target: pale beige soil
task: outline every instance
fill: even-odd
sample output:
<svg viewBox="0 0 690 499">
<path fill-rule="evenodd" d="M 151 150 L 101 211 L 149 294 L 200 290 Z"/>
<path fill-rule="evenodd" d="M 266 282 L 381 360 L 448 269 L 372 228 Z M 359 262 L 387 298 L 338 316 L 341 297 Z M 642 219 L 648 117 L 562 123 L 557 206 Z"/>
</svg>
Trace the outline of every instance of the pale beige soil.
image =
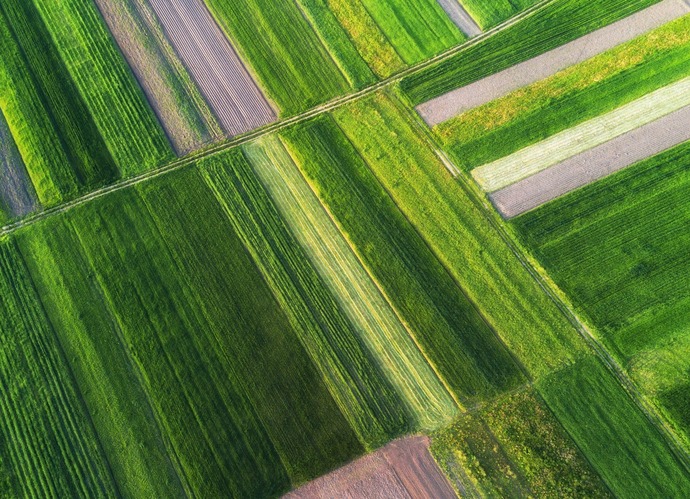
<svg viewBox="0 0 690 499">
<path fill-rule="evenodd" d="M 439 4 L 444 10 L 456 26 L 468 37 L 473 37 L 482 33 L 482 30 L 472 17 L 460 3 L 459 0 L 437 0 Z"/>
<path fill-rule="evenodd" d="M 35 210 L 38 204 L 33 186 L 25 168 L 23 161 L 12 136 L 3 114 L 0 109 L 0 204 L 7 210 L 9 215 L 15 217 L 21 217 Z"/>
<path fill-rule="evenodd" d="M 436 464 L 428 450 L 429 442 L 428 437 L 407 437 L 390 443 L 377 451 L 361 458 L 329 474 L 319 478 L 286 495 L 287 499 L 316 499 L 337 498 L 348 499 L 401 498 L 424 499 L 431 498 L 440 499 L 457 497 L 453 489 Z"/>
</svg>

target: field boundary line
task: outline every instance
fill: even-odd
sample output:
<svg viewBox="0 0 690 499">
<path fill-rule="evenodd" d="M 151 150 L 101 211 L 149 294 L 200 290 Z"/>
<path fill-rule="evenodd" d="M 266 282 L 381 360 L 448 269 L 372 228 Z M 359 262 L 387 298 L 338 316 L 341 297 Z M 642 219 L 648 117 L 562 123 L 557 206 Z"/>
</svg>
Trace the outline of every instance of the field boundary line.
<svg viewBox="0 0 690 499">
<path fill-rule="evenodd" d="M 558 0 L 544 0 L 501 24 L 467 41 L 424 61 L 408 67 L 359 91 L 341 96 L 297 115 L 279 120 L 246 133 L 208 145 L 186 155 L 142 173 L 99 188 L 68 201 L 63 202 L 10 223 L 0 228 L 0 238 L 6 237 L 17 230 L 71 209 L 112 192 L 138 184 L 184 167 L 204 158 L 242 145 L 258 138 L 339 108 L 397 83 L 404 78 L 427 68 L 435 63 L 449 58 L 460 52 L 464 51 L 549 5 Z"/>
<path fill-rule="evenodd" d="M 539 286 L 553 302 L 593 353 L 602 361 L 609 372 L 614 375 L 633 402 L 660 434 L 674 456 L 688 473 L 690 473 L 690 453 L 684 446 L 651 404 L 635 385 L 620 365 L 594 335 L 586 322 L 582 320 L 568 298 L 540 265 L 505 226 L 499 215 L 486 199 L 476 183 L 470 178 L 468 172 L 461 172 L 455 179 L 482 213 L 487 222 L 494 228 L 510 250 Z M 432 149 L 440 147 L 436 138 L 425 132 L 424 136 Z M 410 112 L 418 126 L 423 126 L 417 113 Z"/>
</svg>

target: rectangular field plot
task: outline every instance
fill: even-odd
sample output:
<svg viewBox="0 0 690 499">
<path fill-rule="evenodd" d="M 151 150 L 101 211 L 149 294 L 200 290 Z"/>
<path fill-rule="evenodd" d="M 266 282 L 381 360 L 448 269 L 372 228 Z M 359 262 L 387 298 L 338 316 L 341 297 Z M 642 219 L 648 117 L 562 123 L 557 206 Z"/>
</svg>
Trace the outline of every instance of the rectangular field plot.
<svg viewBox="0 0 690 499">
<path fill-rule="evenodd" d="M 268 96 L 278 107 L 282 115 L 292 115 L 352 90 L 352 86 L 295 1 L 255 0 L 244 0 L 239 2 L 223 0 L 206 0 L 207 4 L 220 26 L 225 30 L 237 51 L 251 67 Z"/>
<path fill-rule="evenodd" d="M 451 486 L 438 468 L 428 449 L 428 437 L 409 437 L 392 442 L 374 453 L 361 458 L 286 495 L 284 499 L 325 499 L 332 498 L 355 499 L 367 497 L 425 497 L 439 499 L 453 499 L 457 497 Z"/>
<path fill-rule="evenodd" d="M 631 400 L 614 376 L 595 357 L 587 357 L 572 367 L 563 370 L 538 383 L 538 391 L 573 440 L 616 497 L 682 497 L 690 486 L 690 476 L 684 465 L 680 462 L 659 431 Z"/>
<path fill-rule="evenodd" d="M 472 46 L 403 79 L 400 86 L 413 105 L 418 105 L 448 92 L 504 70 L 578 38 L 597 29 L 624 18 L 655 3 L 659 0 L 556 0 L 547 4 L 536 12 L 501 31 L 481 43 Z"/>
<path fill-rule="evenodd" d="M 452 425 L 432 435 L 431 451 L 441 467 L 452 480 L 462 497 L 612 497 L 598 474 L 592 467 L 543 401 L 532 389 L 524 388 L 516 393 L 501 397 L 476 411 L 470 412 L 462 416 Z"/>
<path fill-rule="evenodd" d="M 378 94 L 335 112 L 334 117 L 386 191 L 439 260 L 462 288 L 492 328 L 530 374 L 536 378 L 579 356 L 583 350 L 576 333 L 567 319 L 520 262 L 471 195 L 447 170 L 434 152 L 421 138 L 411 116 L 406 116 L 389 97 Z"/>
<path fill-rule="evenodd" d="M 536 4 L 540 0 L 449 0 L 452 1 L 459 1 L 469 13 L 483 29 L 488 29 Z"/>
<path fill-rule="evenodd" d="M 0 224 L 8 220 L 25 215 L 35 210 L 38 206 L 35 190 L 26 170 L 21 156 L 15 143 L 1 109 L 0 110 Z"/>
<path fill-rule="evenodd" d="M 275 120 L 275 113 L 228 41 L 207 10 L 202 0 L 147 0 L 159 19 L 170 42 L 192 76 L 223 129 L 231 135 L 237 135 Z"/>
<path fill-rule="evenodd" d="M 444 94 L 417 106 L 417 110 L 429 126 L 434 126 L 462 113 L 510 93 L 518 89 L 548 77 L 568 67 L 586 60 L 645 33 L 668 22 L 690 13 L 690 6 L 683 0 L 662 0 L 661 2 L 646 9 L 552 50 L 473 83 Z"/>
<path fill-rule="evenodd" d="M 596 333 L 624 366 L 645 395 L 653 401 L 686 445 L 690 442 L 690 427 L 684 414 L 682 392 L 690 364 L 688 360 L 690 320 L 687 310 L 690 292 L 687 225 L 690 221 L 688 202 L 690 190 L 690 145 L 684 144 L 575 192 L 515 219 L 512 223 L 557 284 L 568 294 L 580 313 L 594 326 Z"/>
<path fill-rule="evenodd" d="M 373 277 L 408 328 L 429 361 L 454 396 L 462 402 L 476 400 L 512 387 L 522 381 L 520 369 L 494 332 L 447 271 L 387 194 L 358 152 L 331 118 L 322 117 L 305 124 L 291 128 L 281 134 L 289 152 Z"/>
</svg>

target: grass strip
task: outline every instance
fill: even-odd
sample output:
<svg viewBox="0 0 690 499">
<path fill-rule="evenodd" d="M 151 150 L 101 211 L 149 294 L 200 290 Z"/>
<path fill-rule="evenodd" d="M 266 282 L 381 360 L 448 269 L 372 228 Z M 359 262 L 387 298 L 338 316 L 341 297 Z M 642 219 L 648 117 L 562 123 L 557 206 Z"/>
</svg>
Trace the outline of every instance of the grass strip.
<svg viewBox="0 0 690 499">
<path fill-rule="evenodd" d="M 363 262 L 371 272 L 402 319 L 408 326 L 428 358 L 456 396 L 464 400 L 476 399 L 515 386 L 522 378 L 519 367 L 454 281 L 387 194 L 361 157 L 330 117 L 324 116 L 305 124 L 289 129 L 281 135 L 294 159 L 329 210 Z"/>
</svg>

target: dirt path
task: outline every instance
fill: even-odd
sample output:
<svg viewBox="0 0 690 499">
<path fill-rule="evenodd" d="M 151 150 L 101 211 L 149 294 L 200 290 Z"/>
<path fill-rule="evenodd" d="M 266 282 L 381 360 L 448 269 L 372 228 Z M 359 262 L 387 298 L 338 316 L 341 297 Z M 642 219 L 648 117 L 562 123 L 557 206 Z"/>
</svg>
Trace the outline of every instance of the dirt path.
<svg viewBox="0 0 690 499">
<path fill-rule="evenodd" d="M 489 197 L 504 218 L 512 218 L 574 190 L 671 148 L 690 139 L 690 105 L 598 146 L 581 153 L 494 193 Z"/>
<path fill-rule="evenodd" d="M 197 84 L 225 131 L 233 135 L 240 134 L 276 120 L 276 115 L 265 97 L 252 78 L 237 54 L 204 5 L 200 0 L 148 0 L 160 21 L 167 36 L 175 50 Z"/>
<path fill-rule="evenodd" d="M 390 443 L 384 447 L 345 466 L 313 481 L 286 495 L 286 499 L 322 499 L 338 497 L 343 499 L 400 498 L 425 499 L 429 498 L 440 499 L 457 497 L 449 482 L 443 475 L 428 450 L 429 441 L 427 437 L 408 437 Z"/>
<path fill-rule="evenodd" d="M 469 38 L 482 34 L 482 30 L 472 17 L 460 3 L 459 0 L 437 0 L 439 4 L 444 10 L 456 26 Z"/>
<path fill-rule="evenodd" d="M 34 210 L 37 206 L 36 194 L 23 162 L 22 158 L 16 146 L 3 114 L 0 109 L 0 208 L 4 208 L 9 216 L 14 217 L 24 216 Z"/>
<path fill-rule="evenodd" d="M 496 99 L 518 89 L 546 78 L 566 68 L 586 60 L 639 36 L 668 22 L 690 13 L 690 5 L 684 0 L 662 0 L 661 2 L 617 22 L 600 29 L 541 55 L 471 84 L 454 90 L 420 105 L 415 109 L 430 127 L 448 120 L 466 111 Z"/>
</svg>

